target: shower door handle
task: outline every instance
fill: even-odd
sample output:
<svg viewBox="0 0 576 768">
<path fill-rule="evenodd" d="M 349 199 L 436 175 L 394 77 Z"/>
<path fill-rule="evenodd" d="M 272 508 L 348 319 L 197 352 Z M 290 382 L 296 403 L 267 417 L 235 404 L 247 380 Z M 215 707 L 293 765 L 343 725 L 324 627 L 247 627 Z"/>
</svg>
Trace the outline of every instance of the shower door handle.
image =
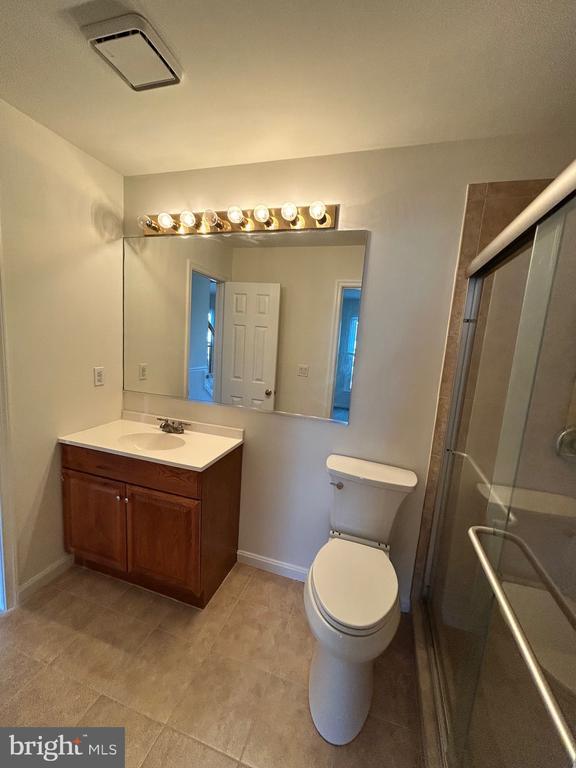
<svg viewBox="0 0 576 768">
<path fill-rule="evenodd" d="M 557 455 L 562 458 L 569 461 L 576 461 L 576 426 L 570 425 L 560 432 L 557 437 L 555 446 Z"/>
<path fill-rule="evenodd" d="M 576 742 L 559 705 L 545 677 L 537 658 L 511 605 L 496 573 L 481 543 L 479 534 L 498 535 L 503 533 L 486 526 L 473 526 L 467 531 L 482 568 L 497 601 L 503 617 L 512 635 L 553 724 L 570 760 L 572 766 L 576 766 Z"/>
</svg>

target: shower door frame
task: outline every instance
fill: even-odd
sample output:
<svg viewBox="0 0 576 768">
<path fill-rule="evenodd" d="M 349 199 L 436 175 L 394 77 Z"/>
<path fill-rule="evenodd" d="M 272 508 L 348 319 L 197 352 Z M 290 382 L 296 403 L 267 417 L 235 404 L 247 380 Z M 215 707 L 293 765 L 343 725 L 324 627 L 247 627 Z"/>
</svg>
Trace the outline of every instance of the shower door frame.
<svg viewBox="0 0 576 768">
<path fill-rule="evenodd" d="M 436 560 L 435 555 L 438 531 L 444 517 L 445 502 L 452 475 L 455 454 L 453 448 L 457 434 L 470 365 L 470 360 L 475 337 L 477 317 L 484 279 L 483 275 L 469 278 L 459 343 L 458 353 L 445 439 L 442 464 L 439 475 L 438 487 L 434 506 L 433 521 L 421 597 L 428 650 L 428 658 L 431 676 L 433 702 L 436 712 L 437 733 L 440 751 L 439 757 L 443 766 L 448 767 L 447 757 L 450 743 L 450 718 L 448 713 L 447 698 L 433 622 L 430 613 L 429 598 Z"/>
<path fill-rule="evenodd" d="M 484 279 L 502 264 L 520 253 L 523 247 L 534 242 L 538 226 L 576 196 L 576 160 L 571 165 L 474 259 L 467 271 L 468 283 L 464 315 L 462 323 L 454 383 L 452 388 L 442 464 L 439 477 L 423 581 L 420 605 L 416 606 L 417 614 L 416 624 L 424 632 L 427 648 L 427 672 L 431 685 L 432 702 L 435 709 L 438 744 L 430 765 L 440 763 L 447 767 L 447 759 L 450 746 L 450 725 L 445 688 L 433 623 L 429 610 L 429 599 L 436 560 L 435 556 L 438 531 L 442 522 L 446 498 L 452 474 L 454 454 L 453 449 L 462 411 L 463 396 L 467 385 L 471 352 L 474 344 L 477 317 Z"/>
</svg>

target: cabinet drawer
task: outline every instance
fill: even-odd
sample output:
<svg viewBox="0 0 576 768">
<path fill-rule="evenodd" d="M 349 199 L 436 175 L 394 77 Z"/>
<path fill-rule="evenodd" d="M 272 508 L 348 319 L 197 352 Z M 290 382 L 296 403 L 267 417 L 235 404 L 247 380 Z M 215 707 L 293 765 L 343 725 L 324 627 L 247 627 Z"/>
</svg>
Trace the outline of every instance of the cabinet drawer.
<svg viewBox="0 0 576 768">
<path fill-rule="evenodd" d="M 197 501 L 129 485 L 126 487 L 128 524 L 128 572 L 131 577 L 140 576 L 158 580 L 177 587 L 184 587 L 200 594 L 200 517 L 201 503 Z"/>
<path fill-rule="evenodd" d="M 192 498 L 201 498 L 201 473 L 138 459 L 75 446 L 62 445 L 62 466 L 74 470 L 131 484 Z"/>
</svg>

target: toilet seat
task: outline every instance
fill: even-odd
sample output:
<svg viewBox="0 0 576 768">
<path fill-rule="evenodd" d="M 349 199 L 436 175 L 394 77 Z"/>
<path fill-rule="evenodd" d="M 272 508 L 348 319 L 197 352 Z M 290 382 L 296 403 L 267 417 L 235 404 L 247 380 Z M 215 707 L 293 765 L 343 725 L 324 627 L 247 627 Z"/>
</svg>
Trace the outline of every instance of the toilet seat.
<svg viewBox="0 0 576 768">
<path fill-rule="evenodd" d="M 398 583 L 395 571 L 386 553 L 381 549 L 341 539 L 331 539 L 318 553 L 311 568 L 310 581 L 315 602 L 320 613 L 331 626 L 345 634 L 365 636 L 379 631 L 394 616 L 398 600 Z"/>
</svg>

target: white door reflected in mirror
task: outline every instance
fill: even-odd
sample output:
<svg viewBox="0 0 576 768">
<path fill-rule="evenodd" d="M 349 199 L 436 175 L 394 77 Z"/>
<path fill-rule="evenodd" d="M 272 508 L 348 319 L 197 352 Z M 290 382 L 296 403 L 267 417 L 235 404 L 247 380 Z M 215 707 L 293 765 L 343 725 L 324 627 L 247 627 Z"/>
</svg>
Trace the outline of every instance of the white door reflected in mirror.
<svg viewBox="0 0 576 768">
<path fill-rule="evenodd" d="M 224 322 L 222 367 L 222 403 L 254 407 L 263 410 L 274 410 L 276 379 L 280 302 L 280 284 L 227 282 L 225 286 Z"/>
</svg>

